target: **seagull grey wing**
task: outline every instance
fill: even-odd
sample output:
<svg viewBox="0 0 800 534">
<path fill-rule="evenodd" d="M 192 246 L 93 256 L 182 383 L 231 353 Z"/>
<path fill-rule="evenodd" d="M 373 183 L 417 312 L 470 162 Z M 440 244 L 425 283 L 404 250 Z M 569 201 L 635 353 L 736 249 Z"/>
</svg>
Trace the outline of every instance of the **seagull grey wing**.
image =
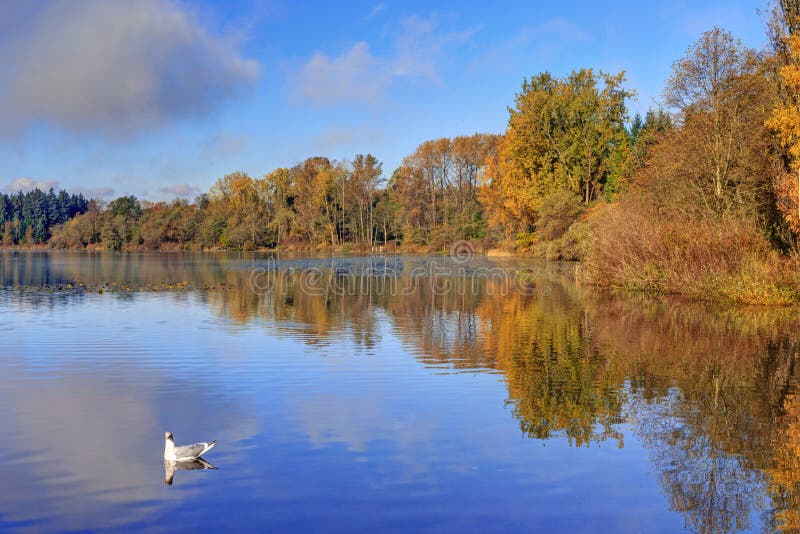
<svg viewBox="0 0 800 534">
<path fill-rule="evenodd" d="M 180 459 L 185 458 L 191 458 L 193 459 L 198 457 L 209 448 L 209 443 L 198 443 L 190 445 L 182 446 L 175 446 L 175 454 L 176 458 Z"/>
</svg>

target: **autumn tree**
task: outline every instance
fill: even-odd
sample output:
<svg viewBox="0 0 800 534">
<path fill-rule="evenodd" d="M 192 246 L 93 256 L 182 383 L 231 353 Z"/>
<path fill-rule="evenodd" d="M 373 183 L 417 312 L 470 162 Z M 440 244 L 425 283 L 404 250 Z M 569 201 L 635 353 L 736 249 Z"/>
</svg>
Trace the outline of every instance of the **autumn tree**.
<svg viewBox="0 0 800 534">
<path fill-rule="evenodd" d="M 458 239 L 473 239 L 482 237 L 485 232 L 485 224 L 479 201 L 479 189 L 478 184 L 482 182 L 487 163 L 494 155 L 497 145 L 497 136 L 485 134 L 444 138 L 424 142 L 410 155 L 405 158 L 402 164 L 393 174 L 389 184 L 403 224 L 404 239 L 417 244 L 431 245 L 438 248 Z"/>
<path fill-rule="evenodd" d="M 760 218 L 764 223 L 771 203 L 770 181 L 774 168 L 772 142 L 764 125 L 774 101 L 773 93 L 762 68 L 761 57 L 756 51 L 748 48 L 726 31 L 716 28 L 704 33 L 675 64 L 665 92 L 665 102 L 676 111 L 680 127 L 672 142 L 682 156 L 670 164 L 688 187 L 685 202 L 701 209 L 709 209 L 717 213 Z"/>
<path fill-rule="evenodd" d="M 108 214 L 101 230 L 101 234 L 102 240 L 106 247 L 115 250 L 121 250 L 126 244 L 131 243 L 134 239 L 134 234 L 137 229 L 136 225 L 142 214 L 142 207 L 138 199 L 135 196 L 131 195 L 117 198 L 109 203 L 107 209 Z"/>
<path fill-rule="evenodd" d="M 634 181 L 636 175 L 642 171 L 653 151 L 663 140 L 675 132 L 675 125 L 671 115 L 663 109 L 652 109 L 647 111 L 644 117 L 639 114 L 635 115 L 628 128 L 628 142 L 629 148 L 628 157 L 625 163 L 625 168 L 621 171 L 627 186 Z"/>
<path fill-rule="evenodd" d="M 291 171 L 286 168 L 279 168 L 266 174 L 262 180 L 267 193 L 272 199 L 272 208 L 273 212 L 269 222 L 271 228 L 275 235 L 275 242 L 279 244 L 290 235 L 295 223 L 295 212 L 293 208 L 295 199 L 294 184 Z"/>
<path fill-rule="evenodd" d="M 255 180 L 244 172 L 236 172 L 224 176 L 215 183 L 208 198 L 208 221 L 200 228 L 204 241 L 218 242 L 225 247 L 252 249 L 274 242 L 270 233 L 270 222 L 274 209 L 268 185 L 262 180 Z"/>
<path fill-rule="evenodd" d="M 340 196 L 336 194 L 336 180 L 338 171 L 334 172 L 334 164 L 326 157 L 313 157 L 305 160 L 291 169 L 292 179 L 294 187 L 293 209 L 296 215 L 294 228 L 297 233 L 304 241 L 314 244 L 319 244 L 325 241 L 336 242 L 336 222 L 337 202 Z"/>
<path fill-rule="evenodd" d="M 790 96 L 775 108 L 767 121 L 767 125 L 777 133 L 781 144 L 787 151 L 788 166 L 775 179 L 774 188 L 777 199 L 777 207 L 786 222 L 795 234 L 800 234 L 800 35 L 792 35 L 787 38 L 788 48 L 787 63 L 779 70 L 783 85 Z"/>
<path fill-rule="evenodd" d="M 484 180 L 485 173 L 488 162 L 496 152 L 499 139 L 498 135 L 480 133 L 470 136 L 460 136 L 453 138 L 450 148 L 452 153 L 452 217 L 457 239 L 468 239 L 484 236 L 486 229 L 486 223 L 479 197 L 480 185 Z"/>
<path fill-rule="evenodd" d="M 488 172 L 489 184 L 496 191 L 486 199 L 501 204 L 493 206 L 494 220 L 508 225 L 511 232 L 531 231 L 535 226 L 537 212 L 545 196 L 564 191 L 580 196 L 586 204 L 599 197 L 606 185 L 614 178 L 612 161 L 627 142 L 625 124 L 627 117 L 626 100 L 634 94 L 624 88 L 624 73 L 612 75 L 601 72 L 597 74 L 591 69 L 581 69 L 562 79 L 545 72 L 525 81 L 510 113 L 507 129 Z"/>
<path fill-rule="evenodd" d="M 396 239 L 401 233 L 402 224 L 400 218 L 400 206 L 396 201 L 391 184 L 385 188 L 376 192 L 377 198 L 373 212 L 373 219 L 375 227 L 376 238 L 380 244 L 386 245 L 388 241 Z"/>
<path fill-rule="evenodd" d="M 148 249 L 157 249 L 165 247 L 182 249 L 189 247 L 195 243 L 196 238 L 202 215 L 198 206 L 181 199 L 177 199 L 169 203 L 163 202 L 155 203 L 143 211 L 139 224 L 139 235 L 143 246 Z"/>
<path fill-rule="evenodd" d="M 382 173 L 382 163 L 378 161 L 376 157 L 371 154 L 357 154 L 352 162 L 350 170 L 342 187 L 342 200 L 341 205 L 344 211 L 351 204 L 355 209 L 350 218 L 350 228 L 355 241 L 372 244 L 374 240 L 373 209 L 373 203 L 376 196 Z"/>
</svg>

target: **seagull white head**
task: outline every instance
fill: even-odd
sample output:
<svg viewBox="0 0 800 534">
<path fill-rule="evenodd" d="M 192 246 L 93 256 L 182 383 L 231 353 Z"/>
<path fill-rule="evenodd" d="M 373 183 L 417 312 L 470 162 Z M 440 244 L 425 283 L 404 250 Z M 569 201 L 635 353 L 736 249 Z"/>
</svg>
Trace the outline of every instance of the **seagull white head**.
<svg viewBox="0 0 800 534">
<path fill-rule="evenodd" d="M 165 439 L 168 440 L 172 440 L 173 438 L 173 436 L 171 432 L 165 432 Z"/>
</svg>

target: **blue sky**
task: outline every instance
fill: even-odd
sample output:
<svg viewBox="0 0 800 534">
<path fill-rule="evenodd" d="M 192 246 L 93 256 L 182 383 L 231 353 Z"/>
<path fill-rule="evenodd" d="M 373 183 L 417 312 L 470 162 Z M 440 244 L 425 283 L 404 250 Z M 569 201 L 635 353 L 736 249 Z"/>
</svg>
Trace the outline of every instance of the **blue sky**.
<svg viewBox="0 0 800 534">
<path fill-rule="evenodd" d="M 629 87 L 639 93 L 630 110 L 644 112 L 658 99 L 672 64 L 703 31 L 721 25 L 752 47 L 764 46 L 763 1 L 645 3 L 630 1 L 591 3 L 370 1 L 366 2 L 294 2 L 242 0 L 234 2 L 147 0 L 53 0 L 42 2 L 11 0 L 0 4 L 0 59 L 6 71 L 0 82 L 0 191 L 52 185 L 108 198 L 130 193 L 151 200 L 196 196 L 224 174 L 240 169 L 258 177 L 278 166 L 290 166 L 313 154 L 342 159 L 367 151 L 382 159 L 387 176 L 421 141 L 437 137 L 505 130 L 507 110 L 524 77 L 546 70 L 562 75 L 580 66 L 627 73 Z"/>
</svg>

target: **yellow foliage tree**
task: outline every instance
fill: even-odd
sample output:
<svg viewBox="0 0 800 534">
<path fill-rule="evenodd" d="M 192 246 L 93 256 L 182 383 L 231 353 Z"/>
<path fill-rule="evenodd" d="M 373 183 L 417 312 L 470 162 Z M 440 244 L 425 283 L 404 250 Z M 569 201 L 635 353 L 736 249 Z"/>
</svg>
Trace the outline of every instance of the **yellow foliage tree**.
<svg viewBox="0 0 800 534">
<path fill-rule="evenodd" d="M 504 226 L 505 233 L 527 233 L 535 228 L 540 207 L 546 196 L 565 191 L 581 198 L 587 204 L 603 195 L 607 184 L 615 191 L 619 191 L 621 178 L 615 175 L 624 167 L 626 136 L 624 125 L 627 119 L 626 101 L 635 94 L 624 88 L 624 73 L 613 75 L 582 68 L 563 78 L 557 78 L 545 71 L 524 82 L 521 91 L 515 96 L 515 106 L 509 109 L 508 125 L 495 159 L 491 160 L 486 173 L 488 187 L 495 191 L 484 191 L 483 199 L 489 206 L 489 219 Z"/>
<path fill-rule="evenodd" d="M 792 230 L 796 233 L 800 233 L 800 111 L 795 103 L 791 103 L 776 107 L 766 124 L 778 134 L 780 142 L 788 151 L 793 161 L 793 167 L 798 173 L 797 178 L 792 174 L 784 173 L 775 180 L 774 189 L 778 201 L 776 206 Z M 800 35 L 794 35 L 788 38 L 789 48 L 792 62 L 782 67 L 780 73 L 787 90 L 800 96 Z"/>
</svg>

